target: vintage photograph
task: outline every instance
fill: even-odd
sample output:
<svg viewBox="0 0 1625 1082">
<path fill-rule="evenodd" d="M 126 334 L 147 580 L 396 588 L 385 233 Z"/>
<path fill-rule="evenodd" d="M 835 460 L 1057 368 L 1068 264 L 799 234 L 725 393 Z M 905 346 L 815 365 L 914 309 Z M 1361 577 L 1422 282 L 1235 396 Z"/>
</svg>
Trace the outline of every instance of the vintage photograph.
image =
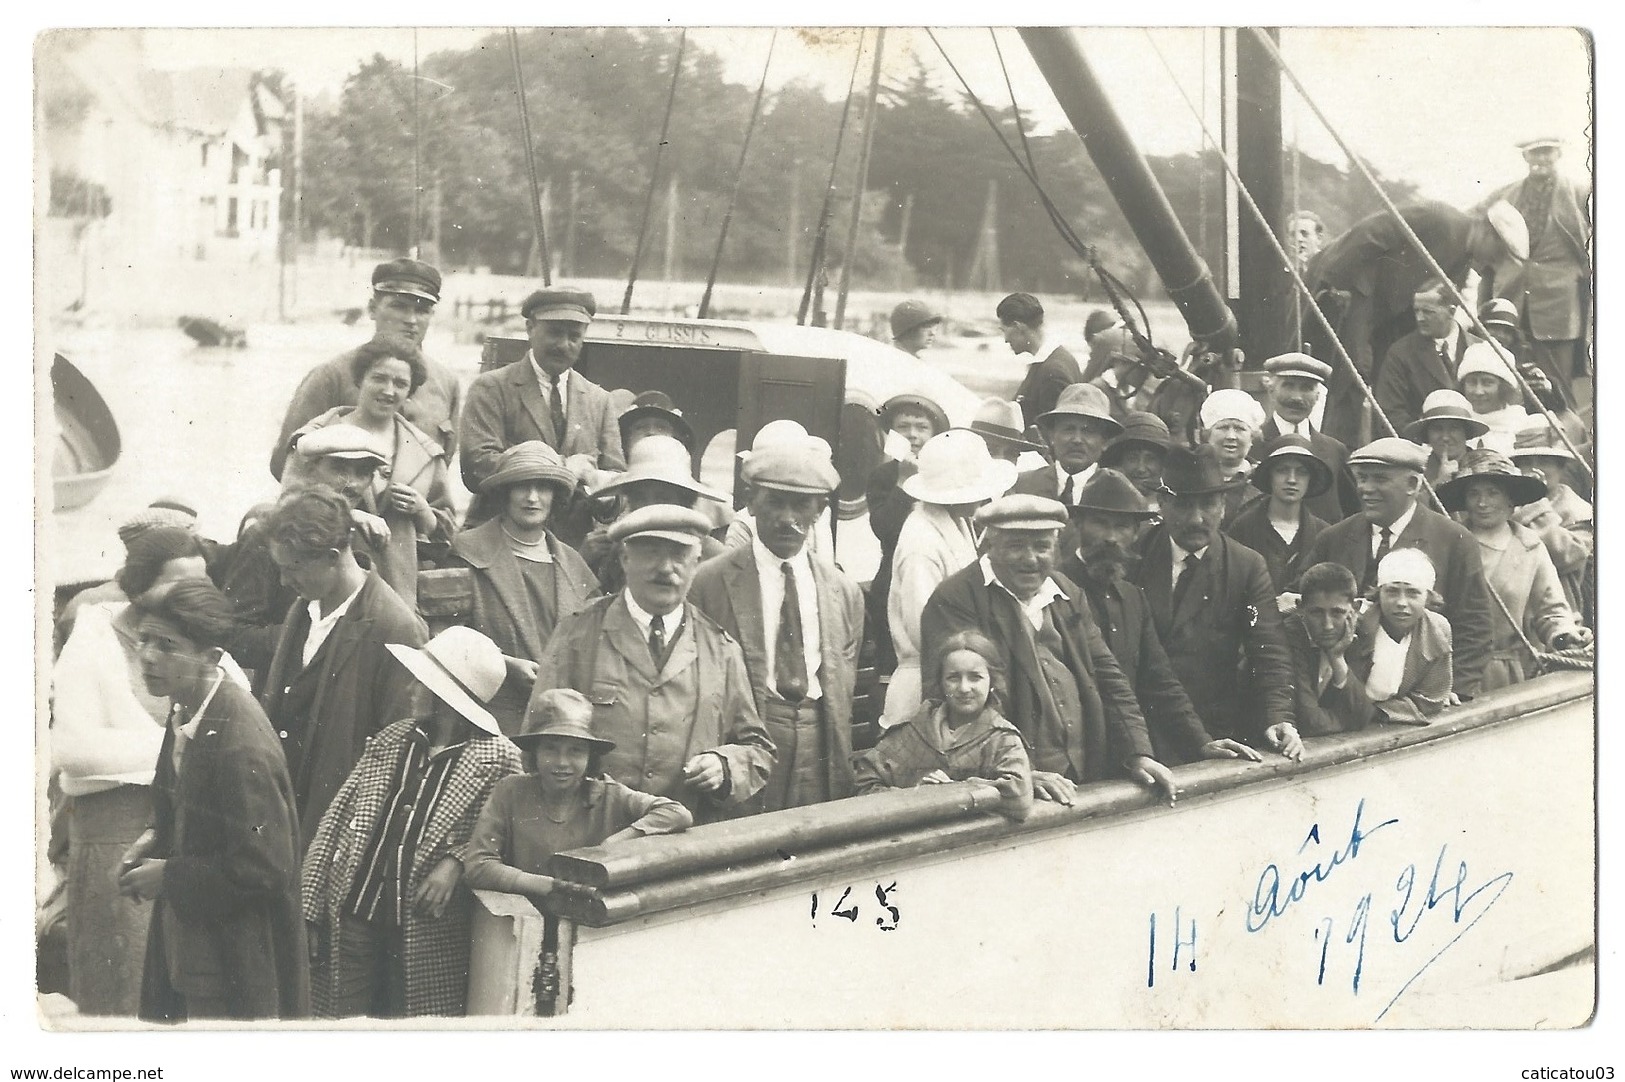
<svg viewBox="0 0 1625 1082">
<path fill-rule="evenodd" d="M 1541 1030 L 1592 1026 L 1597 1003 L 1593 37 L 1579 27 L 666 27 L 53 29 L 33 42 L 37 550 L 34 986 L 38 1030 L 280 1029 L 899 1030 Z"/>
</svg>

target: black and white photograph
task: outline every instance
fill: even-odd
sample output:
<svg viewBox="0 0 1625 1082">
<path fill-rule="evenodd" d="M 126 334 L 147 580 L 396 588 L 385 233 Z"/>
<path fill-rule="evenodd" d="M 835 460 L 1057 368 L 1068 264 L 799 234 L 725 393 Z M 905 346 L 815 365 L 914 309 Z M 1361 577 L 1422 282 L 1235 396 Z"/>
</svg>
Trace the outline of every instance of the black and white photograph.
<svg viewBox="0 0 1625 1082">
<path fill-rule="evenodd" d="M 30 970 L 17 957 L 14 1028 L 63 1066 L 144 1069 L 244 1031 L 455 1031 L 462 1058 L 487 1031 L 1575 1031 L 1607 1025 L 1600 968 L 1597 653 L 1598 356 L 1593 183 L 1603 33 L 1586 25 L 1416 26 L 1173 26 L 714 26 L 699 12 L 624 26 L 482 26 L 43 28 L 32 41 L 34 733 Z M 1500 1064 L 1507 1077 L 1557 1077 L 1533 1040 Z M 78 1040 L 142 1032 L 139 1055 Z M 714 1075 L 743 1065 L 704 1044 Z"/>
</svg>

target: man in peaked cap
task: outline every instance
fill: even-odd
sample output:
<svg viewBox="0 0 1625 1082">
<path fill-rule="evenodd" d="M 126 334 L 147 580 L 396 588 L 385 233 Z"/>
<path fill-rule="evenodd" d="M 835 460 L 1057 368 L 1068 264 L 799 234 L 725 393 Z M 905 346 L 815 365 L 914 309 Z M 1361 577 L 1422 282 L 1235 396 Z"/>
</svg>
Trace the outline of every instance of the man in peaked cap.
<svg viewBox="0 0 1625 1082">
<path fill-rule="evenodd" d="M 1561 140 L 1544 136 L 1517 145 L 1529 167 L 1526 177 L 1496 192 L 1489 202 L 1505 201 L 1519 212 L 1527 228 L 1529 246 L 1526 260 L 1502 259 L 1484 278 L 1480 287 L 1480 300 L 1493 296 L 1513 300 L 1522 316 L 1522 327 L 1529 344 L 1529 356 L 1523 358 L 1537 364 L 1571 404 L 1589 406 L 1590 394 L 1583 377 L 1588 370 L 1586 344 L 1591 286 L 1589 190 L 1559 173 L 1556 164 L 1562 153 Z"/>
<path fill-rule="evenodd" d="M 531 347 L 522 360 L 478 375 L 469 387 L 461 428 L 461 473 L 467 488 L 476 492 L 505 449 L 533 438 L 549 444 L 581 475 L 571 459 L 582 455 L 596 469 L 618 471 L 626 468 L 616 411 L 607 391 L 573 370 L 581 354 L 585 332 L 597 309 L 592 294 L 562 287 L 535 290 L 521 306 Z M 584 516 L 568 515 L 559 535 L 567 544 L 578 545 L 589 525 Z M 470 509 L 470 519 L 489 517 Z"/>
<path fill-rule="evenodd" d="M 851 722 L 857 660 L 864 633 L 864 598 L 861 589 L 828 559 L 811 552 L 808 542 L 813 526 L 839 483 L 839 475 L 828 461 L 782 445 L 753 454 L 743 468 L 755 525 L 752 541 L 700 565 L 689 597 L 741 645 L 759 713 L 776 750 L 776 762 L 763 793 L 763 809 L 773 811 L 847 797 L 853 792 Z"/>
<path fill-rule="evenodd" d="M 911 298 L 898 304 L 890 315 L 890 326 L 894 346 L 918 358 L 930 346 L 944 317 L 935 312 L 923 302 Z"/>
<path fill-rule="evenodd" d="M 404 347 L 421 355 L 422 344 L 439 300 L 442 281 L 439 271 L 430 264 L 403 258 L 380 264 L 373 271 L 367 311 L 375 326 L 372 341 L 311 369 L 295 390 L 270 459 L 272 475 L 280 481 L 294 434 L 311 420 L 337 406 L 355 406 L 358 390 L 352 370 L 358 353 L 370 347 Z M 422 355 L 428 378 L 408 399 L 402 409 L 402 416 L 435 439 L 451 458 L 457 452 L 458 418 L 462 393 L 458 379 L 443 366 Z"/>
<path fill-rule="evenodd" d="M 1157 760 L 1131 685 L 1102 635 L 1078 586 L 1054 569 L 1059 554 L 1057 539 L 1068 513 L 1055 499 L 1013 494 L 999 498 L 977 512 L 976 520 L 985 530 L 985 555 L 940 583 L 927 602 L 921 616 L 922 658 L 935 658 L 950 634 L 974 628 L 989 636 L 1001 649 L 1010 693 L 1004 712 L 1030 744 L 1035 796 L 1070 805 L 1078 784 L 1124 776 L 1155 789 L 1172 804 L 1176 793 L 1172 773 Z"/>
<path fill-rule="evenodd" d="M 1327 560 L 1347 566 L 1364 590 L 1374 586 L 1377 563 L 1394 548 L 1420 547 L 1431 559 L 1437 571 L 1437 591 L 1443 599 L 1443 612 L 1453 632 L 1453 691 L 1464 700 L 1477 694 L 1490 649 L 1492 631 L 1491 604 L 1477 543 L 1469 532 L 1446 516 L 1420 505 L 1419 497 L 1429 452 L 1405 439 L 1391 437 L 1372 442 L 1354 452 L 1349 460 L 1362 502 L 1362 510 L 1322 532 L 1303 561 L 1307 568 Z"/>
<path fill-rule="evenodd" d="M 703 823 L 735 814 L 763 789 L 773 772 L 775 749 L 760 720 L 744 655 L 738 642 L 687 598 L 711 520 L 697 511 L 668 504 L 653 504 L 628 512 L 611 527 L 610 538 L 619 543 L 626 587 L 561 620 L 539 660 L 532 701 L 551 687 L 573 687 L 594 701 L 594 731 L 617 746 L 602 760 L 605 772 L 630 787 L 681 802 Z"/>
<path fill-rule="evenodd" d="M 1080 538 L 1079 547 L 1061 562 L 1060 571 L 1083 589 L 1096 623 L 1134 691 L 1144 715 L 1157 760 L 1175 765 L 1205 758 L 1241 758 L 1260 762 L 1260 754 L 1235 740 L 1212 740 L 1175 673 L 1158 636 L 1143 591 L 1123 577 L 1127 568 L 1137 562 L 1136 542 L 1143 525 L 1155 514 L 1127 476 L 1105 466 L 1094 474 L 1071 511 Z"/>
<path fill-rule="evenodd" d="M 1314 455 L 1331 467 L 1334 479 L 1333 487 L 1305 502 L 1311 513 L 1328 523 L 1335 522 L 1357 510 L 1359 504 L 1352 477 L 1347 471 L 1348 448 L 1342 441 L 1326 434 L 1313 423 L 1312 417 L 1333 371 L 1329 364 L 1301 352 L 1291 352 L 1264 361 L 1271 408 L 1250 456 L 1257 462 L 1264 446 L 1283 434 L 1294 433 L 1308 439 Z"/>
<path fill-rule="evenodd" d="M 1224 478 L 1214 447 L 1204 444 L 1194 449 L 1172 448 L 1164 471 L 1162 509 L 1164 523 L 1141 539 L 1139 565 L 1130 578 L 1143 590 L 1153 622 L 1173 668 L 1209 734 L 1222 739 L 1236 739 L 1297 759 L 1302 746 L 1293 723 L 1292 664 L 1282 632 L 1275 591 L 1263 556 L 1220 533 L 1227 489 L 1248 483 L 1245 477 Z"/>
</svg>

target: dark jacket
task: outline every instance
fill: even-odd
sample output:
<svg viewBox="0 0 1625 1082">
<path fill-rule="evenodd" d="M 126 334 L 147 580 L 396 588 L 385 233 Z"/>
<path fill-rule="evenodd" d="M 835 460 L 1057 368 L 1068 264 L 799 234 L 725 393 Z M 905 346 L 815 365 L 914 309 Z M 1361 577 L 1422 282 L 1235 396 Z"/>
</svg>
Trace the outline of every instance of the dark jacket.
<svg viewBox="0 0 1625 1082">
<path fill-rule="evenodd" d="M 282 728 L 284 745 L 302 824 L 301 853 L 308 845 L 324 812 L 362 754 L 367 739 L 390 723 L 413 714 L 415 680 L 385 648 L 391 642 L 420 648 L 428 639 L 426 625 L 375 572 L 369 572 L 357 598 L 333 629 L 312 662 L 318 684 L 311 707 L 299 730 Z M 304 672 L 302 649 L 310 623 L 307 604 L 294 604 L 284 620 L 262 695 L 266 713 L 275 719 L 293 682 Z"/>
<path fill-rule="evenodd" d="M 1269 515 L 1269 497 L 1258 493 L 1255 499 L 1244 507 L 1224 530 L 1227 535 L 1261 555 L 1265 560 L 1274 591 L 1278 594 L 1288 591 L 1308 565 L 1303 560 L 1314 542 L 1329 524 L 1310 512 L 1307 500 L 1300 505 L 1298 531 L 1290 545 L 1271 526 Z"/>
<path fill-rule="evenodd" d="M 1030 363 L 1024 378 L 1017 391 L 1016 400 L 1020 403 L 1025 425 L 1030 426 L 1035 424 L 1037 417 L 1054 409 L 1061 391 L 1070 384 L 1083 382 L 1082 372 L 1075 359 L 1064 347 L 1056 346 L 1044 360 Z"/>
<path fill-rule="evenodd" d="M 1433 562 L 1437 576 L 1435 590 L 1443 600 L 1443 613 L 1451 626 L 1453 642 L 1453 690 L 1464 699 L 1477 695 L 1492 641 L 1491 603 L 1477 542 L 1467 530 L 1445 516 L 1419 505 L 1405 531 L 1393 541 L 1393 547 L 1415 547 L 1424 551 Z M 1363 515 L 1354 515 L 1324 530 L 1304 560 L 1305 568 L 1324 561 L 1340 563 L 1352 572 L 1357 582 L 1363 582 L 1371 554 L 1369 522 Z"/>
<path fill-rule="evenodd" d="M 1393 343 L 1382 363 L 1374 388 L 1378 403 L 1397 433 L 1403 435 L 1407 426 L 1420 417 L 1425 399 L 1431 392 L 1442 389 L 1457 389 L 1456 371 L 1468 342 L 1467 335 L 1458 332 L 1451 351 L 1453 360 L 1447 366 L 1432 340 L 1413 331 Z M 1381 433 L 1381 426 L 1373 416 L 1373 435 Z"/>
<path fill-rule="evenodd" d="M 1061 573 L 1080 585 L 1091 604 L 1096 623 L 1132 687 L 1145 719 L 1157 760 L 1172 765 L 1199 760 L 1201 747 L 1212 739 L 1175 673 L 1155 628 L 1146 599 L 1138 586 L 1121 578 L 1101 587 L 1086 575 L 1081 559 L 1075 554 L 1061 565 Z"/>
<path fill-rule="evenodd" d="M 1349 678 L 1342 689 L 1328 685 L 1317 694 L 1316 688 L 1320 678 L 1321 652 L 1308 637 L 1299 614 L 1294 612 L 1283 617 L 1283 629 L 1294 667 L 1293 694 L 1298 729 L 1303 736 L 1322 735 L 1362 730 L 1381 718 L 1365 692 L 1363 681 L 1351 665 Z M 1369 671 L 1369 650 L 1366 670 Z"/>
<path fill-rule="evenodd" d="M 1305 504 L 1313 514 L 1327 523 L 1336 522 L 1360 509 L 1358 494 L 1352 473 L 1347 467 L 1348 447 L 1340 440 L 1311 427 L 1309 439 L 1311 453 L 1331 467 L 1334 479 L 1332 487 L 1325 492 L 1306 500 Z M 1266 421 L 1252 447 L 1249 457 L 1256 464 L 1261 458 L 1263 448 L 1281 434 L 1272 415 Z"/>
<path fill-rule="evenodd" d="M 169 727 L 161 747 L 152 791 L 157 844 L 151 855 L 166 860 L 162 890 L 154 905 L 141 993 L 141 1017 L 155 1021 L 185 1021 L 188 997 L 195 997 L 232 1018 L 300 1018 L 310 1013 L 307 947 L 299 893 L 299 826 L 290 780 L 276 735 L 252 696 L 227 678 L 198 717 L 196 732 L 185 748 L 179 775 L 174 766 L 175 728 Z"/>
<path fill-rule="evenodd" d="M 1172 606 L 1172 548 L 1165 525 L 1146 535 L 1141 544 L 1142 559 L 1133 577 L 1144 593 L 1156 628 L 1174 670 L 1209 733 L 1216 738 L 1235 738 L 1262 746 L 1263 732 L 1272 725 L 1293 722 L 1291 661 L 1283 638 L 1276 599 L 1263 556 L 1221 534 L 1211 542 L 1175 612 Z"/>
<path fill-rule="evenodd" d="M 1076 782 L 1093 781 L 1121 775 L 1124 763 L 1130 758 L 1155 754 L 1131 685 L 1096 625 L 1080 588 L 1059 572 L 1052 576 L 1065 597 L 1051 603 L 1067 663 L 1076 680 L 1082 713 L 1084 763 L 1068 772 Z M 922 658 L 933 658 L 950 635 L 960 630 L 980 630 L 1000 645 L 1010 693 L 1005 715 L 1031 742 L 1043 712 L 1044 678 L 1028 632 L 1017 622 L 1026 620 L 1013 597 L 1000 584 L 986 585 L 979 560 L 946 579 L 933 593 L 922 613 Z"/>
</svg>

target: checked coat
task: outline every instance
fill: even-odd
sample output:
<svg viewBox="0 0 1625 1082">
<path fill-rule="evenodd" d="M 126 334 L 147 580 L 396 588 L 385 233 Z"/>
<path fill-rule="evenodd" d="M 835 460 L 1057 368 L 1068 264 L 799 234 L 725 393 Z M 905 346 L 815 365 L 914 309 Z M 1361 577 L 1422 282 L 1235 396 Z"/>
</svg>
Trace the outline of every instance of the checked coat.
<svg viewBox="0 0 1625 1082">
<path fill-rule="evenodd" d="M 343 976 L 338 965 L 339 923 L 345 903 L 362 873 L 360 864 L 384 813 L 395 784 L 405 740 L 418 721 L 408 718 L 391 724 L 368 740 L 364 753 L 323 815 L 303 864 L 301 882 L 303 913 L 314 941 L 322 946 L 311 972 L 312 1006 L 317 1017 L 332 1017 L 332 1005 Z M 407 905 L 401 930 L 407 1016 L 459 1016 L 464 1014 L 468 976 L 472 895 L 460 884 L 441 918 L 429 918 Z M 522 771 L 520 751 L 505 737 L 481 736 L 464 745 L 427 824 L 405 882 L 404 899 L 412 898 L 430 871 L 445 857 L 464 859 L 480 812 L 497 780 Z"/>
</svg>

